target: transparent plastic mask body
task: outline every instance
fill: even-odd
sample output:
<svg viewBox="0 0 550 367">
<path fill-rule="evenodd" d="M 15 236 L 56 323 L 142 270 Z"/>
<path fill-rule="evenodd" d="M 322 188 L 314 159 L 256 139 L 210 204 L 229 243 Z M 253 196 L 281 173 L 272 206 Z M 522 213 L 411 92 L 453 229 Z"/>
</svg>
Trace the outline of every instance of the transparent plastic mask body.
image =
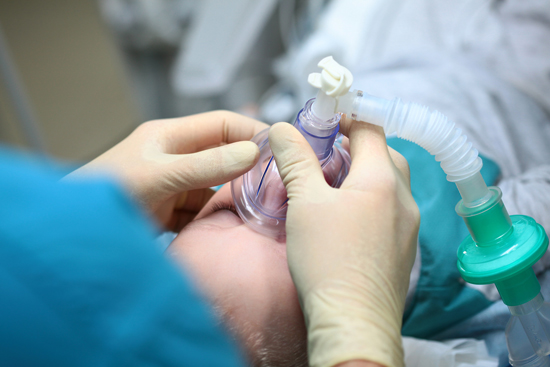
<svg viewBox="0 0 550 367">
<path fill-rule="evenodd" d="M 288 202 L 286 190 L 280 177 L 268 140 L 268 128 L 257 134 L 252 140 L 260 149 L 260 157 L 258 163 L 248 172 L 231 182 L 232 195 L 237 210 L 243 221 L 256 231 L 275 238 L 284 239 L 286 235 L 285 227 Z M 348 173 L 351 162 L 348 152 L 335 144 L 339 128 L 340 114 L 335 114 L 330 120 L 322 121 L 314 116 L 311 109 L 314 99 L 310 99 L 297 115 L 294 125 L 302 134 L 310 144 L 319 159 L 326 181 L 331 186 L 337 188 L 341 185 Z"/>
</svg>

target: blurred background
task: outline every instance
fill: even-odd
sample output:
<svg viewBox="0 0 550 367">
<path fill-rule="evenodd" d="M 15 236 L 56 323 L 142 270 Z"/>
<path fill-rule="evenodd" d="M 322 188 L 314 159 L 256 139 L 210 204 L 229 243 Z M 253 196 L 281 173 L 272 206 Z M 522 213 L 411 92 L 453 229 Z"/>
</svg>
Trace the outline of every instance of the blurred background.
<svg viewBox="0 0 550 367">
<path fill-rule="evenodd" d="M 270 122 L 291 120 L 306 99 L 314 95 L 307 87 L 295 85 L 307 81 L 290 75 L 297 72 L 303 75 L 316 70 L 316 61 L 334 52 L 315 47 L 314 55 L 296 65 L 298 48 L 317 26 L 322 14 L 329 4 L 329 0 L 24 0 L 0 0 L 0 141 L 30 150 L 41 151 L 68 162 L 90 160 L 121 140 L 139 124 L 147 120 L 188 115 L 216 109 L 228 109 Z M 296 93 L 311 94 L 297 97 Z"/>
<path fill-rule="evenodd" d="M 503 154 L 490 154 L 491 143 L 484 138 L 483 127 L 491 121 L 507 131 L 515 131 L 514 121 L 523 121 L 521 130 L 505 136 L 526 137 L 525 124 L 537 131 L 548 130 L 547 117 L 550 113 L 549 4 L 546 0 L 187 0 L 0 0 L 0 141 L 30 150 L 39 151 L 68 162 L 84 162 L 92 159 L 125 137 L 139 124 L 149 120 L 182 116 L 218 109 L 229 109 L 270 123 L 292 120 L 303 104 L 316 93 L 307 83 L 308 74 L 319 70 L 316 65 L 322 58 L 331 55 L 354 74 L 353 87 L 384 98 L 398 97 L 437 109 L 462 126 L 481 151 L 494 158 Z M 519 141 L 516 156 L 538 156 L 532 145 L 526 148 Z M 531 99 L 522 111 L 518 103 L 523 98 Z M 524 97 L 509 94 L 520 92 Z"/>
</svg>

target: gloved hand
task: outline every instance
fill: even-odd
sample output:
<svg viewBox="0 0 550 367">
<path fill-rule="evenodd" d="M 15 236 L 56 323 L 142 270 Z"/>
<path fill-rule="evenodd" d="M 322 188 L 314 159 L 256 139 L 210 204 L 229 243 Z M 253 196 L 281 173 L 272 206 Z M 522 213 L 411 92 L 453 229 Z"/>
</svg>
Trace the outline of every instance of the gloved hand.
<svg viewBox="0 0 550 367">
<path fill-rule="evenodd" d="M 326 183 L 317 158 L 306 141 L 293 126 L 283 123 L 275 124 L 269 132 L 269 141 L 289 197 L 286 228 L 287 236 L 287 255 L 290 271 L 298 291 L 307 326 L 309 360 L 311 366 L 326 367 L 349 361 L 371 361 L 387 367 L 404 366 L 401 336 L 402 317 L 411 268 L 414 262 L 420 217 L 417 205 L 411 196 L 408 165 L 403 157 L 388 147 L 382 129 L 367 123 L 343 120 L 340 130 L 349 137 L 352 162 L 350 172 L 340 189 L 333 189 Z"/>
<path fill-rule="evenodd" d="M 225 183 L 241 175 L 253 167 L 259 156 L 259 150 L 256 144 L 249 141 L 254 135 L 268 126 L 256 120 L 227 111 L 216 111 L 180 118 L 151 121 L 141 125 L 124 140 L 94 160 L 69 175 L 66 180 L 95 174 L 99 171 L 106 171 L 119 178 L 130 193 L 145 209 L 154 214 L 163 225 L 172 230 L 176 231 L 192 220 L 214 193 L 208 187 Z"/>
</svg>

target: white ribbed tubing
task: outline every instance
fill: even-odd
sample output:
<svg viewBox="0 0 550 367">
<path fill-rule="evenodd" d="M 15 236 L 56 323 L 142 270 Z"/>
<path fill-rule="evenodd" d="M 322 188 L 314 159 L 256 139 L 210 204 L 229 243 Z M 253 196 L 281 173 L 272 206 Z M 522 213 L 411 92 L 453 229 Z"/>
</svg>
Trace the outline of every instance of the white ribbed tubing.
<svg viewBox="0 0 550 367">
<path fill-rule="evenodd" d="M 447 180 L 456 183 L 466 206 L 473 207 L 481 204 L 490 198 L 490 193 L 480 173 L 482 162 L 476 149 L 459 128 L 445 116 L 441 113 L 415 103 L 404 103 L 398 98 L 391 100 L 375 97 L 359 91 L 353 91 L 344 96 L 340 97 L 339 110 L 356 120 L 365 121 L 383 127 L 386 134 L 390 135 L 396 133 L 398 137 L 416 143 L 433 155 L 447 175 Z"/>
</svg>

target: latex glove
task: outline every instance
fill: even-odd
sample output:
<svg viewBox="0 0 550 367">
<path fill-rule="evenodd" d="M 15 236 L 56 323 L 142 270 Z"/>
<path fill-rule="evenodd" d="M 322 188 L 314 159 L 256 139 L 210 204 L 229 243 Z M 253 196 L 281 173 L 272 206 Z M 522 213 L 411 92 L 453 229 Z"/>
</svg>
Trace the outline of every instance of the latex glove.
<svg viewBox="0 0 550 367">
<path fill-rule="evenodd" d="M 341 131 L 350 138 L 351 171 L 339 190 L 331 188 L 325 181 L 317 158 L 303 136 L 291 125 L 282 123 L 274 125 L 269 132 L 269 141 L 289 197 L 286 228 L 287 238 L 287 255 L 290 271 L 298 291 L 308 330 L 308 349 L 310 365 L 322 367 L 333 366 L 348 361 L 370 361 L 385 366 L 404 366 L 401 336 L 402 317 L 411 268 L 414 262 L 420 217 L 417 205 L 411 196 L 408 165 L 403 157 L 387 147 L 382 129 L 366 123 L 343 121 Z"/>
<path fill-rule="evenodd" d="M 68 179 L 96 174 L 100 171 L 107 171 L 119 178 L 131 194 L 145 209 L 154 214 L 163 225 L 172 230 L 176 231 L 192 220 L 214 193 L 208 187 L 225 183 L 243 174 L 253 167 L 259 156 L 259 150 L 256 144 L 249 141 L 254 135 L 269 126 L 256 120 L 229 111 L 216 111 L 181 118 L 151 121 L 141 125 L 124 140 L 94 160 L 67 176 Z"/>
</svg>

